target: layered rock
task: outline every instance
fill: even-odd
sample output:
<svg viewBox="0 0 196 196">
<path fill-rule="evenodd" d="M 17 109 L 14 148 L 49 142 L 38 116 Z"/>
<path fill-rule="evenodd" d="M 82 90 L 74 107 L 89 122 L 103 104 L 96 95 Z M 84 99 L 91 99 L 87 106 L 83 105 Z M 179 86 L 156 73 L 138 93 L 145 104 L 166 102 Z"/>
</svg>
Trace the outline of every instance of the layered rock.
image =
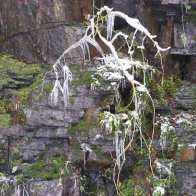
<svg viewBox="0 0 196 196">
<path fill-rule="evenodd" d="M 77 1 L 71 2 L 63 0 L 57 0 L 49 2 L 47 1 L 30 1 L 26 0 L 22 1 L 0 1 L 0 34 L 1 40 L 0 47 L 1 45 L 0 52 L 8 52 L 14 55 L 18 58 L 24 60 L 29 63 L 35 62 L 51 64 L 58 58 L 65 49 L 74 43 L 82 36 L 83 32 L 81 29 L 81 25 L 76 25 L 75 21 L 80 22 L 84 19 L 84 15 L 91 12 L 91 1 L 86 1 L 84 2 L 79 0 Z M 74 57 L 78 57 L 80 53 L 76 52 L 71 55 Z"/>
</svg>

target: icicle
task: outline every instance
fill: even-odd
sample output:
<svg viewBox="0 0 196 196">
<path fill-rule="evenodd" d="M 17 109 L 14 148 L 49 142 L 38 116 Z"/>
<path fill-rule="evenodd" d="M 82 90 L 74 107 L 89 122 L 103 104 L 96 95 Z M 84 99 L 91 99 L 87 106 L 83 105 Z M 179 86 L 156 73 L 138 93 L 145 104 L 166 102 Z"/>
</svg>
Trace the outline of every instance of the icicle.
<svg viewBox="0 0 196 196">
<path fill-rule="evenodd" d="M 143 70 L 143 83 L 145 87 L 146 85 L 146 72 L 147 71 Z"/>
<path fill-rule="evenodd" d="M 112 36 L 112 34 L 114 26 L 115 15 L 114 15 L 109 12 L 108 11 L 107 22 L 107 40 L 111 40 Z"/>
<path fill-rule="evenodd" d="M 87 50 L 88 58 L 90 62 L 91 57 L 90 59 L 90 51 L 89 47 L 87 43 L 85 43 L 85 46 Z"/>
<path fill-rule="evenodd" d="M 116 163 L 119 169 L 120 169 L 121 163 L 119 155 L 120 155 L 119 141 L 119 138 L 118 131 L 115 131 L 115 139 L 116 153 Z"/>
<path fill-rule="evenodd" d="M 85 53 L 86 55 L 85 47 L 83 43 L 82 42 L 80 46 L 82 51 L 83 57 L 84 62 L 85 60 Z"/>
</svg>

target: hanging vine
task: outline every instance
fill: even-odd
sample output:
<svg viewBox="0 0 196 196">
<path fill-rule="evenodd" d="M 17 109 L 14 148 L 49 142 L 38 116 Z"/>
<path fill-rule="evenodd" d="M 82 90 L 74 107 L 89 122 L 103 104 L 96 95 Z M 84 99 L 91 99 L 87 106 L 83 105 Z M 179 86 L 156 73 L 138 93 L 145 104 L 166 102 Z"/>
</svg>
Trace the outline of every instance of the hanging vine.
<svg viewBox="0 0 196 196">
<path fill-rule="evenodd" d="M 124 111 L 119 111 L 114 114 L 108 111 L 102 112 L 100 123 L 103 130 L 108 132 L 113 135 L 116 155 L 113 173 L 113 178 L 117 193 L 123 195 L 121 191 L 119 179 L 121 170 L 126 159 L 126 153 L 131 147 L 133 142 L 137 135 L 139 135 L 141 148 L 147 148 L 152 173 L 153 173 L 151 155 L 153 138 L 154 136 L 154 124 L 155 110 L 152 98 L 147 88 L 148 79 L 149 80 L 153 78 L 148 75 L 152 76 L 155 72 L 155 69 L 146 62 L 144 60 L 143 51 L 145 48 L 145 40 L 147 39 L 151 41 L 157 52 L 156 52 L 155 56 L 161 56 L 161 52 L 167 51 L 170 48 L 162 49 L 155 40 L 156 36 L 150 34 L 150 32 L 140 23 L 138 19 L 132 18 L 123 13 L 118 11 L 114 11 L 105 5 L 93 16 L 88 18 L 88 26 L 84 35 L 78 42 L 66 49 L 53 66 L 53 70 L 56 76 L 54 87 L 50 95 L 50 100 L 55 106 L 58 102 L 60 94 L 63 96 L 65 106 L 67 105 L 69 94 L 69 85 L 72 79 L 72 74 L 66 62 L 67 55 L 71 55 L 71 51 L 76 48 L 81 48 L 84 58 L 87 56 L 91 60 L 89 45 L 91 45 L 96 48 L 100 55 L 100 56 L 96 58 L 97 66 L 96 71 L 92 76 L 93 82 L 91 86 L 93 90 L 101 89 L 111 91 L 113 92 L 113 103 L 119 105 L 121 100 L 120 89 L 131 88 L 130 98 L 130 102 L 124 106 Z M 147 139 L 143 132 L 142 121 L 145 110 L 145 104 L 147 99 L 150 100 L 153 110 L 152 134 Z M 115 17 L 119 17 L 127 22 L 128 25 L 134 29 L 134 34 L 126 34 L 123 32 L 114 32 Z M 127 55 L 120 55 L 115 46 L 115 42 L 119 39 L 123 39 L 126 44 Z M 110 54 L 105 54 L 101 46 L 97 40 L 100 39 L 110 51 Z M 134 56 L 136 49 L 141 51 L 142 61 L 135 60 Z M 143 37 L 141 43 L 135 48 L 136 37 L 139 32 Z M 157 191 L 163 192 L 164 191 L 157 188 Z M 107 33 L 105 35 L 104 33 L 105 28 Z M 164 146 L 164 137 L 162 142 Z"/>
</svg>

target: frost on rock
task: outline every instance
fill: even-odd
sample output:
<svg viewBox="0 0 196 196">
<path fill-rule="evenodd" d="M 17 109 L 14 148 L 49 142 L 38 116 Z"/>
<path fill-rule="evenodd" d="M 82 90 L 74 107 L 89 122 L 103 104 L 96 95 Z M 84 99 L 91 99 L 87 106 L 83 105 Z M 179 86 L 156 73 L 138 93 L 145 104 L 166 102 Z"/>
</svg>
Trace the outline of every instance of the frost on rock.
<svg viewBox="0 0 196 196">
<path fill-rule="evenodd" d="M 163 152 L 167 145 L 167 141 L 169 137 L 170 134 L 175 131 L 175 129 L 171 124 L 168 117 L 160 116 L 159 120 L 155 123 L 160 124 L 160 132 L 161 130 L 160 139 L 160 144 L 162 151 Z"/>
<path fill-rule="evenodd" d="M 162 160 L 161 161 L 155 160 L 154 162 L 156 170 L 156 172 L 159 176 L 160 179 L 170 176 L 172 172 L 171 170 L 172 166 L 172 163 Z"/>
<path fill-rule="evenodd" d="M 163 196 L 165 193 L 165 189 L 162 187 L 159 186 L 154 188 L 156 189 L 153 191 L 153 196 L 157 196 L 158 195 Z"/>
<path fill-rule="evenodd" d="M 87 160 L 89 156 L 92 151 L 92 149 L 87 145 L 89 144 L 83 143 L 81 145 L 82 152 L 83 150 L 84 162 L 84 167 L 85 169 L 86 161 Z"/>
</svg>

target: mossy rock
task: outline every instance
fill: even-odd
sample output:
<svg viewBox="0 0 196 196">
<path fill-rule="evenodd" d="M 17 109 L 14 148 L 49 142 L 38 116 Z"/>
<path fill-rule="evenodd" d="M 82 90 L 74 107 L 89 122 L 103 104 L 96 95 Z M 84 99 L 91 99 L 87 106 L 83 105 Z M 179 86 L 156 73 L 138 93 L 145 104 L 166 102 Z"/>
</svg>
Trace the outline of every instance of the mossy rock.
<svg viewBox="0 0 196 196">
<path fill-rule="evenodd" d="M 72 82 L 73 85 L 76 86 L 83 84 L 89 87 L 93 81 L 91 77 L 92 76 L 94 72 L 90 71 L 86 71 L 80 74 L 82 75 L 77 79 Z"/>
<path fill-rule="evenodd" d="M 33 84 L 32 83 L 36 81 L 36 76 L 42 73 L 46 72 L 45 67 L 38 64 L 28 64 L 20 61 L 16 59 L 10 55 L 6 54 L 0 54 L 0 74 L 1 78 L 0 85 L 0 89 L 7 88 L 5 87 L 10 88 L 16 89 L 21 88 L 28 86 Z"/>
<path fill-rule="evenodd" d="M 0 127 L 5 127 L 10 126 L 11 122 L 11 118 L 10 114 L 0 114 Z"/>
<path fill-rule="evenodd" d="M 80 69 L 81 69 L 79 65 L 75 64 L 72 64 L 68 65 L 69 68 L 74 75 L 79 76 L 80 74 Z"/>
<path fill-rule="evenodd" d="M 163 79 L 161 79 L 155 83 L 151 83 L 149 84 L 149 88 L 153 98 L 157 99 L 163 106 L 167 107 L 169 103 L 169 99 L 174 99 L 176 95 L 178 89 L 182 84 L 181 80 L 175 77 L 176 76 L 171 76 L 169 77 L 162 80 Z"/>
<path fill-rule="evenodd" d="M 41 158 L 31 163 L 18 163 L 19 170 L 20 170 L 16 177 L 20 180 L 25 181 L 32 178 L 42 180 L 48 180 L 59 179 L 60 175 L 60 170 L 64 168 L 65 164 L 65 160 L 63 156 L 58 156 L 54 157 L 47 157 L 49 158 L 42 157 Z"/>
<path fill-rule="evenodd" d="M 73 74 L 74 75 L 76 76 L 76 79 L 72 81 L 72 84 L 73 86 L 77 86 L 83 84 L 89 86 L 90 86 L 93 81 L 91 77 L 93 75 L 94 71 L 86 70 L 87 69 L 83 70 L 82 71 L 81 66 L 75 64 L 72 64 L 68 65 L 68 66 Z"/>
<path fill-rule="evenodd" d="M 74 134 L 76 132 L 88 132 L 90 129 L 98 127 L 99 125 L 95 123 L 91 123 L 86 121 L 87 120 L 81 119 L 83 120 L 80 120 L 76 126 L 71 127 L 68 129 L 68 133 Z"/>
<path fill-rule="evenodd" d="M 42 88 L 41 86 L 44 75 L 49 67 L 44 65 L 32 64 L 27 64 L 18 60 L 13 58 L 11 55 L 5 54 L 0 54 L 0 75 L 1 79 L 0 84 L 0 90 L 2 91 L 6 90 L 6 97 L 2 94 L 0 98 L 0 111 L 1 117 L 0 115 L 1 120 L 0 125 L 2 127 L 7 126 L 11 124 L 24 124 L 26 120 L 23 112 L 23 108 L 30 106 L 31 102 L 31 95 L 34 89 L 38 88 Z M 51 90 L 51 84 L 49 84 Z"/>
<path fill-rule="evenodd" d="M 87 192 L 90 194 L 88 195 L 95 196 L 101 195 L 100 196 L 102 195 L 105 196 L 107 195 L 107 192 L 105 188 L 99 188 L 93 185 L 92 185 L 88 188 Z"/>
<path fill-rule="evenodd" d="M 33 74 L 39 73 L 41 69 L 39 65 L 37 64 L 27 64 L 18 60 L 13 58 L 11 55 L 5 54 L 1 54 L 0 57 L 0 68 L 1 74 L 4 73 L 17 75 L 21 76 L 22 75 L 27 75 L 28 78 L 28 75 Z"/>
</svg>

